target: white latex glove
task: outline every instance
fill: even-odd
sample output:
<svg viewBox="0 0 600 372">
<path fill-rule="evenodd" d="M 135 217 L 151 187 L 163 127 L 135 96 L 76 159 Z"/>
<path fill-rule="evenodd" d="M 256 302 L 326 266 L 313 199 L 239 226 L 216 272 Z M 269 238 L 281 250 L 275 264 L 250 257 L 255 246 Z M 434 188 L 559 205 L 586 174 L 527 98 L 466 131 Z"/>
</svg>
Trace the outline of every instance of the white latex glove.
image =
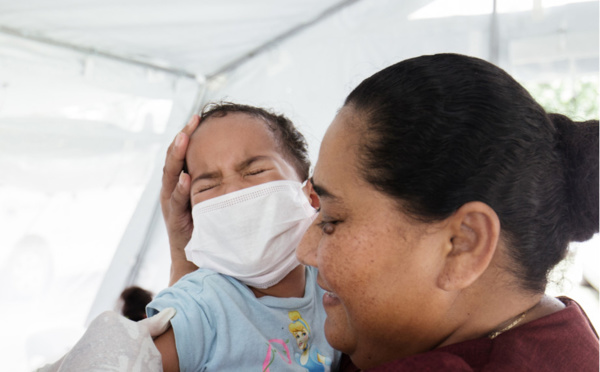
<svg viewBox="0 0 600 372">
<path fill-rule="evenodd" d="M 112 372 L 162 372 L 162 365 L 161 356 L 152 339 L 165 332 L 170 326 L 170 320 L 175 314 L 175 309 L 167 308 L 156 315 L 138 322 L 132 321 L 112 311 L 106 311 L 94 319 L 82 337 L 69 352 L 54 364 L 43 366 L 38 372 L 111 371 Z"/>
</svg>

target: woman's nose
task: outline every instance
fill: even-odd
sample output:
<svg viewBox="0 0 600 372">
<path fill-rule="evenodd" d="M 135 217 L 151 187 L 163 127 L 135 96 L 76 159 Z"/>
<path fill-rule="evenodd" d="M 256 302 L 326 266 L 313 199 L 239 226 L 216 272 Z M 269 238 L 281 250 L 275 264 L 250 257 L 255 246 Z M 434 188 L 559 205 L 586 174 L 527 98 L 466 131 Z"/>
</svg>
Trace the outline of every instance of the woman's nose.
<svg viewBox="0 0 600 372">
<path fill-rule="evenodd" d="M 310 226 L 305 233 L 296 251 L 297 259 L 302 263 L 306 265 L 317 267 L 317 248 L 320 240 L 321 230 L 317 224 L 319 223 L 320 219 L 317 217 Z"/>
</svg>

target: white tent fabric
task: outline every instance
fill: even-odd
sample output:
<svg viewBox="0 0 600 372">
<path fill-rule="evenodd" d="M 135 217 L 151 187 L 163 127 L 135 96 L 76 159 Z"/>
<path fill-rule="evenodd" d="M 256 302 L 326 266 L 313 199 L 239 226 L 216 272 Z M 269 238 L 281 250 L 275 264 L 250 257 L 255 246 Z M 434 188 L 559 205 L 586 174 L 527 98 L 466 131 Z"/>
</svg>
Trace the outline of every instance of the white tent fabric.
<svg viewBox="0 0 600 372">
<path fill-rule="evenodd" d="M 167 2 L 134 0 L 122 1 L 103 1 L 97 0 L 48 2 L 43 0 L 17 1 L 1 1 L 0 24 L 5 31 L 69 45 L 96 50 L 121 57 L 187 72 L 201 77 L 216 73 L 224 67 L 263 44 L 295 27 L 313 19 L 341 1 L 337 0 L 287 0 L 284 6 L 277 0 L 242 1 L 236 0 L 210 0 L 198 1 L 180 0 Z"/>
<path fill-rule="evenodd" d="M 135 283 L 157 292 L 167 285 L 169 263 L 168 244 L 157 200 L 165 148 L 190 115 L 208 101 L 227 100 L 270 107 L 291 117 L 308 139 L 313 162 L 317 157 L 320 140 L 347 93 L 360 81 L 376 71 L 399 60 L 423 54 L 449 52 L 469 54 L 494 61 L 526 85 L 557 84 L 571 95 L 581 81 L 595 83 L 597 100 L 599 48 L 598 0 L 349 0 L 290 0 L 283 3 L 271 0 L 140 1 L 0 0 L 0 217 L 0 318 L 12 319 L 13 327 L 0 346 L 7 371 L 29 370 L 58 356 L 80 336 L 88 321 L 103 310 L 112 309 L 122 288 Z"/>
</svg>

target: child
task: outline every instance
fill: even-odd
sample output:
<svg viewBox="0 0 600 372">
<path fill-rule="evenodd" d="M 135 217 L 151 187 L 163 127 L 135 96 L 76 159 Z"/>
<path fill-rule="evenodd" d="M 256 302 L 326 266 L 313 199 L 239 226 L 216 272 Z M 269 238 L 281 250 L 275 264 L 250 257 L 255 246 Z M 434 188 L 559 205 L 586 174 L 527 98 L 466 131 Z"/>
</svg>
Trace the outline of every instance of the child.
<svg viewBox="0 0 600 372">
<path fill-rule="evenodd" d="M 173 307 L 178 311 L 171 321 L 172 328 L 154 341 L 161 352 L 165 371 L 230 371 L 251 370 L 328 371 L 337 367 L 341 355 L 328 345 L 323 333 L 325 317 L 322 302 L 324 292 L 316 283 L 316 271 L 298 263 L 294 251 L 316 214 L 309 201 L 310 183 L 302 189 L 302 183 L 308 179 L 309 163 L 305 140 L 288 119 L 259 108 L 234 104 L 217 104 L 204 109 L 200 125 L 191 136 L 186 155 L 186 168 L 192 180 L 190 197 L 195 231 L 186 249 L 186 257 L 200 268 L 184 277 L 173 286 L 159 293 L 147 309 L 149 317 L 168 307 Z M 311 331 L 304 344 L 296 341 L 289 325 L 301 318 L 304 328 Z M 301 357 L 309 350 L 315 350 L 309 364 Z"/>
</svg>

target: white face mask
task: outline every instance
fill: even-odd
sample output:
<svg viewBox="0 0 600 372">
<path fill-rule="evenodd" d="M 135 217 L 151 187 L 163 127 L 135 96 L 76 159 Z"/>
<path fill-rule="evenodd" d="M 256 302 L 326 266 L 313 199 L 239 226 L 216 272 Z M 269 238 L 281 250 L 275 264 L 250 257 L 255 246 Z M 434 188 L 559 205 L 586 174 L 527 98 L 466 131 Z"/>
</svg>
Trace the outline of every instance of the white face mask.
<svg viewBox="0 0 600 372">
<path fill-rule="evenodd" d="M 201 268 L 207 268 L 223 274 L 231 276 L 250 286 L 263 289 L 275 285 L 300 263 L 296 259 L 295 251 L 305 232 L 317 215 L 302 191 L 302 184 L 294 181 L 273 181 L 226 194 L 197 204 L 192 209 L 194 228 L 191 239 L 185 249 L 187 259 Z"/>
</svg>

